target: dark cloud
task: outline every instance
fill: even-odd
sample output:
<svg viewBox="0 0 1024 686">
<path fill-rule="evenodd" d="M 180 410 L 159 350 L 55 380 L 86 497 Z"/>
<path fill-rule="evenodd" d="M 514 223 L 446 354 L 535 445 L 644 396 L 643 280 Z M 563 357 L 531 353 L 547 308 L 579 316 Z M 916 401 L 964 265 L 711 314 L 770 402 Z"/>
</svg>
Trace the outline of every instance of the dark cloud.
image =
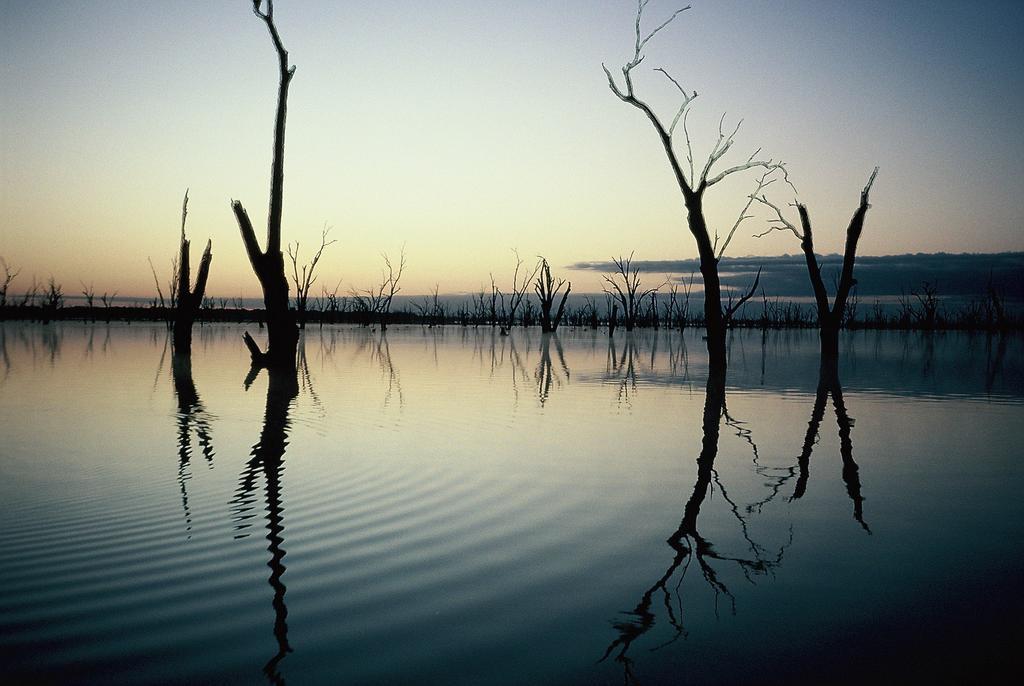
<svg viewBox="0 0 1024 686">
<path fill-rule="evenodd" d="M 1005 297 L 1024 299 L 1024 251 L 987 254 L 956 254 L 940 253 L 858 257 L 855 270 L 860 296 L 893 295 L 917 289 L 926 281 L 936 285 L 942 296 L 970 296 L 985 293 L 990 279 Z M 784 255 L 765 257 L 723 257 L 720 263 L 720 272 L 724 287 L 741 288 L 749 285 L 758 269 L 762 269 L 761 284 L 767 294 L 790 297 L 810 295 L 810 287 L 803 255 Z M 691 273 L 695 274 L 695 286 L 700 282 L 699 263 L 697 259 L 636 261 L 631 263 L 643 272 L 662 276 L 668 274 L 677 279 L 688 279 Z M 826 284 L 831 285 L 841 269 L 842 255 L 832 254 L 818 257 Z M 568 269 L 607 272 L 616 270 L 612 261 L 574 263 Z"/>
</svg>

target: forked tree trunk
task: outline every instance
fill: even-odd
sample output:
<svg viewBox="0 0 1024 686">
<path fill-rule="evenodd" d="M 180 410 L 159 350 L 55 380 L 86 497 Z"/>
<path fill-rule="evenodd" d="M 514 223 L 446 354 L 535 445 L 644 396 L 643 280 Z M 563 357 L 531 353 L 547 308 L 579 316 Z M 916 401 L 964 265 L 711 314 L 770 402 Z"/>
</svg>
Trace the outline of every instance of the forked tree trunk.
<svg viewBox="0 0 1024 686">
<path fill-rule="evenodd" d="M 201 307 L 204 298 L 212 256 L 212 241 L 208 240 L 207 244 L 199 264 L 195 286 L 190 291 L 190 243 L 185 234 L 185 226 L 187 214 L 188 194 L 186 189 L 182 210 L 182 226 L 180 243 L 178 279 L 175 288 L 177 292 L 176 305 L 172 325 L 173 331 L 172 342 L 174 353 L 188 357 L 191 353 L 192 327 Z"/>
<path fill-rule="evenodd" d="M 836 290 L 835 300 L 830 304 L 814 249 L 812 226 L 806 206 L 801 203 L 797 205 L 803 232 L 801 245 L 814 295 L 818 319 L 822 359 L 838 357 L 839 347 L 839 332 L 841 328 L 843 316 L 850 293 L 857 282 L 853 275 L 857 246 L 862 232 L 866 214 L 869 207 L 869 193 L 878 171 L 876 167 L 861 194 L 860 204 L 850 221 L 847 231 L 842 269 Z"/>
<path fill-rule="evenodd" d="M 194 289 L 189 292 L 189 242 L 183 238 L 180 249 L 179 288 L 173 326 L 173 346 L 175 354 L 191 355 L 192 327 L 201 307 L 205 292 L 212 255 L 211 251 L 212 245 L 209 239 L 200 262 Z"/>
<path fill-rule="evenodd" d="M 563 317 L 567 299 L 573 285 L 569 282 L 566 289 L 563 293 L 559 304 L 553 316 L 554 302 L 559 290 L 566 283 L 563 279 L 556 282 L 551 276 L 550 268 L 546 260 L 542 258 L 541 270 L 534 288 L 540 302 L 542 334 L 555 332 Z"/>
</svg>

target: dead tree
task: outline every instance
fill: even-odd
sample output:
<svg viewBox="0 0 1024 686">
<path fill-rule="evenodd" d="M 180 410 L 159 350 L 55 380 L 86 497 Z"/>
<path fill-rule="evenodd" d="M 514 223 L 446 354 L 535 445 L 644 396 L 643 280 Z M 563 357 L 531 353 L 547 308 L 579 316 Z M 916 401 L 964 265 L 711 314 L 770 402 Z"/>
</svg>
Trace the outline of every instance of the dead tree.
<svg viewBox="0 0 1024 686">
<path fill-rule="evenodd" d="M 815 299 L 820 333 L 821 355 L 834 358 L 838 356 L 838 335 L 851 290 L 857 283 L 853 276 L 857 245 L 862 232 L 866 213 L 869 207 L 869 193 L 878 172 L 876 166 L 861 193 L 860 203 L 848 226 L 842 267 L 833 304 L 829 305 L 828 294 L 821 273 L 821 269 L 814 251 L 812 227 L 807 207 L 799 202 L 794 203 L 799 213 L 802 231 L 798 230 L 785 216 L 780 208 L 767 199 L 763 194 L 752 196 L 758 201 L 773 210 L 775 215 L 766 231 L 756 236 L 762 237 L 776 230 L 790 230 L 800 241 Z"/>
<path fill-rule="evenodd" d="M 35 307 L 37 298 L 39 297 L 39 291 L 42 285 L 42 284 L 38 282 L 35 276 L 33 275 L 31 285 L 26 289 L 21 298 L 17 303 L 17 307 Z"/>
<path fill-rule="evenodd" d="M 155 308 L 158 301 L 161 309 L 166 309 L 166 302 L 157 272 L 151 258 L 147 257 L 157 292 L 159 300 L 153 300 L 152 303 Z M 177 278 L 177 266 L 172 260 L 172 271 L 170 287 L 170 292 L 172 300 L 171 305 L 173 309 L 174 304 L 175 286 Z"/>
<path fill-rule="evenodd" d="M 320 326 L 322 327 L 325 319 L 324 314 L 329 318 L 331 323 L 336 323 L 339 311 L 343 311 L 348 299 L 342 298 L 340 302 L 338 296 L 338 291 L 341 285 L 339 281 L 332 291 L 328 291 L 326 287 L 322 287 L 322 296 L 324 303 L 324 307 L 321 314 Z"/>
<path fill-rule="evenodd" d="M 534 288 L 540 302 L 542 333 L 555 332 L 563 316 L 567 298 L 571 291 L 571 283 L 563 279 L 554 280 L 551 275 L 549 265 L 546 259 L 541 257 L 540 273 L 535 280 Z M 564 285 L 566 289 L 563 294 L 553 319 L 551 313 L 556 296 Z"/>
<path fill-rule="evenodd" d="M 186 237 L 185 230 L 187 215 L 188 191 L 186 189 L 182 209 L 181 233 L 176 286 L 171 301 L 176 303 L 173 325 L 173 344 L 175 354 L 189 356 L 191 352 L 192 327 L 203 302 L 212 256 L 212 241 L 208 240 L 199 264 L 194 288 L 190 289 L 190 243 Z"/>
<path fill-rule="evenodd" d="M 390 311 L 394 296 L 400 292 L 400 281 L 406 265 L 405 251 L 403 247 L 397 267 L 391 261 L 386 253 L 381 254 L 385 265 L 381 273 L 381 282 L 376 286 L 359 291 L 354 289 L 350 291 L 358 306 L 369 318 L 376 319 L 382 331 L 386 331 L 390 315 Z"/>
<path fill-rule="evenodd" d="M 291 369 L 295 368 L 298 337 L 298 329 L 294 316 L 289 310 L 289 286 L 285 273 L 283 255 L 281 249 L 281 230 L 283 197 L 285 129 L 288 89 L 296 68 L 289 65 L 288 52 L 284 47 L 273 20 L 273 0 L 267 0 L 266 12 L 261 11 L 262 0 L 253 0 L 253 11 L 267 26 L 278 56 L 280 78 L 276 114 L 266 248 L 261 252 L 251 221 L 240 201 L 232 200 L 232 206 L 250 262 L 263 290 L 268 336 L 268 349 L 262 351 L 247 331 L 243 337 L 251 355 L 253 365 Z"/>
<path fill-rule="evenodd" d="M 3 257 L 0 257 L 0 266 L 2 266 L 4 272 L 0 286 L 0 307 L 6 307 L 8 294 L 10 283 L 20 274 L 20 269 L 14 270 L 7 264 Z"/>
<path fill-rule="evenodd" d="M 93 284 L 86 285 L 84 281 L 80 281 L 82 288 L 80 292 L 85 299 L 88 313 L 92 321 L 95 321 L 95 312 L 94 308 L 95 296 L 95 290 Z"/>
<path fill-rule="evenodd" d="M 727 298 L 726 303 L 723 308 L 723 316 L 726 328 L 731 328 L 735 314 L 754 294 L 758 288 L 761 268 L 759 267 L 752 285 L 739 298 L 734 300 L 736 294 L 730 289 L 727 293 Z"/>
<path fill-rule="evenodd" d="M 104 318 L 106 322 L 109 322 L 111 317 L 110 313 L 110 309 L 117 294 L 117 290 L 112 293 L 104 292 L 100 297 L 102 303 L 104 308 Z"/>
<path fill-rule="evenodd" d="M 413 306 L 420 316 L 421 321 L 425 323 L 430 327 L 444 323 L 447 316 L 446 308 L 441 302 L 439 296 L 439 284 L 435 283 L 428 296 L 424 296 L 420 303 L 413 303 Z M 468 311 L 464 311 L 462 321 L 464 324 L 468 316 Z"/>
<path fill-rule="evenodd" d="M 504 329 L 510 331 L 515 321 L 516 312 L 523 302 L 530 284 L 534 282 L 541 265 L 540 261 L 529 274 L 523 267 L 523 262 L 517 250 L 513 249 L 516 260 L 512 284 L 512 289 L 509 295 L 509 306 Z M 520 281 L 520 274 L 523 275 Z"/>
<path fill-rule="evenodd" d="M 603 276 L 604 281 L 609 285 L 603 287 L 604 292 L 616 300 L 621 304 L 623 310 L 624 324 L 627 331 L 632 331 L 635 327 L 640 307 L 645 298 L 657 291 L 659 287 L 640 290 L 641 281 L 639 275 L 639 269 L 631 266 L 633 253 L 627 258 L 611 258 L 617 269 L 615 274 Z"/>
<path fill-rule="evenodd" d="M 624 85 L 620 87 L 607 67 L 603 65 L 610 89 L 619 99 L 643 112 L 651 122 L 666 152 L 671 169 L 682 194 L 687 211 L 688 227 L 697 244 L 705 294 L 704 310 L 709 360 L 713 366 L 725 368 L 727 317 L 722 305 L 718 263 L 740 223 L 750 217 L 741 211 L 737 220 L 721 242 L 717 229 L 712 240 L 704 213 L 704 195 L 708 189 L 733 174 L 755 168 L 786 173 L 782 163 L 758 158 L 760 148 L 743 162 L 713 174 L 715 167 L 731 149 L 742 120 L 729 132 L 724 128 L 725 116 L 719 122 L 718 137 L 703 167 L 699 169 L 694 165 L 694 154 L 687 126 L 687 121 L 690 105 L 698 95 L 696 91 L 688 91 L 664 69 L 658 69 L 679 92 L 683 100 L 670 125 L 666 126 L 648 104 L 636 96 L 631 72 L 644 60 L 643 47 L 690 5 L 677 10 L 666 20 L 645 35 L 641 29 L 642 12 L 650 0 L 637 0 L 634 55 L 622 68 Z M 674 146 L 674 132 L 681 121 L 685 139 L 687 170 L 683 167 Z"/>
<path fill-rule="evenodd" d="M 91 310 L 93 308 L 95 299 L 95 289 L 92 283 L 85 285 L 84 281 L 80 281 L 82 288 L 80 292 L 86 301 L 87 308 Z"/>
<path fill-rule="evenodd" d="M 294 250 L 290 243 L 287 247 L 287 251 L 292 263 L 293 269 L 292 277 L 296 288 L 295 302 L 299 329 L 305 329 L 307 303 L 311 287 L 316 280 L 315 270 L 319 260 L 325 248 L 337 241 L 335 240 L 327 241 L 327 236 L 331 228 L 326 226 L 322 231 L 321 245 L 309 263 L 302 266 L 300 275 L 298 260 L 299 242 L 295 241 Z"/>
<path fill-rule="evenodd" d="M 489 319 L 492 327 L 497 325 L 499 320 L 497 305 L 499 298 L 502 304 L 502 310 L 504 310 L 504 296 L 498 288 L 494 279 L 493 274 L 490 274 L 491 286 L 489 305 Z"/>
<path fill-rule="evenodd" d="M 58 311 L 63 306 L 64 296 L 62 285 L 56 282 L 52 275 L 47 282 L 46 289 L 43 294 L 42 323 L 47 324 L 58 316 Z"/>
</svg>

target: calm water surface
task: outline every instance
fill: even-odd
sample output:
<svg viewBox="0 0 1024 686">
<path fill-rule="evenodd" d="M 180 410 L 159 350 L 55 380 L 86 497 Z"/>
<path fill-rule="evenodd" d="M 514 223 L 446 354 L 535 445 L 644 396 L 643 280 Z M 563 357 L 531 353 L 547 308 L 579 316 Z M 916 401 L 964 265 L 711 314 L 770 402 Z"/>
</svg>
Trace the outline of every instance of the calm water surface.
<svg viewBox="0 0 1024 686">
<path fill-rule="evenodd" d="M 706 357 L 699 332 L 603 333 L 567 330 L 554 337 L 520 329 L 505 338 L 488 329 L 310 329 L 304 337 L 297 377 L 261 374 L 251 380 L 238 326 L 198 327 L 192 364 L 173 360 L 162 325 L 0 324 L 0 644 L 6 683 L 479 683 L 540 684 L 918 681 L 970 681 L 1011 660 L 1020 643 L 1024 568 L 1024 470 L 1019 439 L 1024 417 L 1024 346 L 1020 337 L 858 332 L 844 338 L 839 385 L 819 384 L 816 335 L 811 331 L 735 332 L 725 398 L 707 387 Z"/>
</svg>

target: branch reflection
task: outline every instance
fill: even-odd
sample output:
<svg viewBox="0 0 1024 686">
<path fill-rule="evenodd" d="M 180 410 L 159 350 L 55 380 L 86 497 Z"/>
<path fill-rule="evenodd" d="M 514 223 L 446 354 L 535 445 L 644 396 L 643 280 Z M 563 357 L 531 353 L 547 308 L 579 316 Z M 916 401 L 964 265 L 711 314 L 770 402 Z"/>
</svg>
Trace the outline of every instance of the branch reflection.
<svg viewBox="0 0 1024 686">
<path fill-rule="evenodd" d="M 666 570 L 642 595 L 637 605 L 626 613 L 627 619 L 612 623 L 619 635 L 607 648 L 600 661 L 611 657 L 622 665 L 627 683 L 635 683 L 634 661 L 629 654 L 632 644 L 655 625 L 656 616 L 652 607 L 656 596 L 660 593 L 669 623 L 674 628 L 674 635 L 664 646 L 686 635 L 683 623 L 683 606 L 680 589 L 691 563 L 695 562 L 703 580 L 714 594 L 716 614 L 720 598 L 728 598 L 731 610 L 735 612 L 735 598 L 720 574 L 719 563 L 734 564 L 748 580 L 770 573 L 781 562 L 787 543 L 773 556 L 769 556 L 764 547 L 754 542 L 749 532 L 745 516 L 726 491 L 714 466 L 718 450 L 721 419 L 733 422 L 727 413 L 725 391 L 725 371 L 712 370 L 707 382 L 702 420 L 702 446 L 697 461 L 697 479 L 684 508 L 682 520 L 667 542 L 675 554 Z M 711 541 L 701 535 L 698 529 L 698 520 L 701 508 L 712 488 L 716 486 L 740 525 L 742 536 L 748 545 L 749 556 L 732 556 L 718 552 Z M 677 581 L 670 586 L 673 577 Z"/>
</svg>

